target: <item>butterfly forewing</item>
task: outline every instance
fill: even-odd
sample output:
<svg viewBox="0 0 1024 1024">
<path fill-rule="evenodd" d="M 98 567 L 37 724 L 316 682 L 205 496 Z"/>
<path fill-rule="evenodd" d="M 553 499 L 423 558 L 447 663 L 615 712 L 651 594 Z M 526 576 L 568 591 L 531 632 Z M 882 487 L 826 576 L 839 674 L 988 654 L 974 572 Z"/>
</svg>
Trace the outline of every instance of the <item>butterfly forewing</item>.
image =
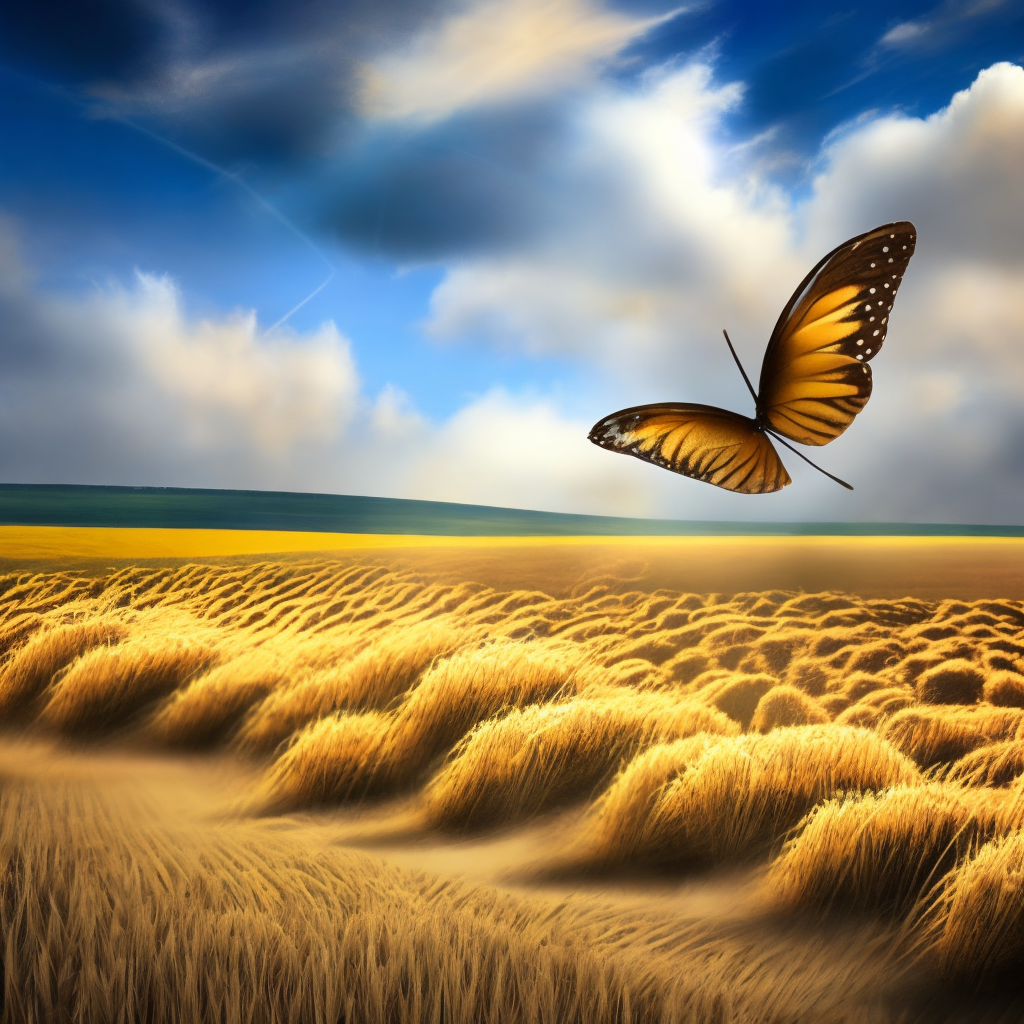
<svg viewBox="0 0 1024 1024">
<path fill-rule="evenodd" d="M 741 493 L 765 493 L 779 490 L 790 483 L 791 479 L 770 441 L 751 419 L 714 407 L 696 404 L 665 403 L 635 407 L 615 413 L 603 419 L 592 428 L 588 439 L 601 447 L 633 456 L 678 473 Z"/>
<path fill-rule="evenodd" d="M 870 398 L 872 383 L 869 362 L 883 344 L 895 295 L 915 246 L 916 230 L 910 222 L 895 222 L 849 240 L 822 259 L 799 286 L 782 313 L 769 342 L 763 362 L 758 393 L 758 410 L 761 420 L 784 437 L 809 445 L 824 445 L 844 431 Z"/>
</svg>

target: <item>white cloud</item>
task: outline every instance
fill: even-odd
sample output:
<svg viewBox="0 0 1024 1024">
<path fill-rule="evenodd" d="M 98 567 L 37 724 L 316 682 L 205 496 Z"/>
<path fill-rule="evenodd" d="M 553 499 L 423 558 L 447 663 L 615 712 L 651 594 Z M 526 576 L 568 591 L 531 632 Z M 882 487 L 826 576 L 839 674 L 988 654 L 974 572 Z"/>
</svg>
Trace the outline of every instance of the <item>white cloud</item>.
<svg viewBox="0 0 1024 1024">
<path fill-rule="evenodd" d="M 0 471 L 5 479 L 161 483 L 168 477 L 208 485 L 221 478 L 237 484 L 254 474 L 298 484 L 302 476 L 293 472 L 296 453 L 334 441 L 357 410 L 359 384 L 347 340 L 329 323 L 304 338 L 284 332 L 261 336 L 252 312 L 196 321 L 186 317 L 177 288 L 169 280 L 140 273 L 131 288 L 114 285 L 81 295 L 59 295 L 38 290 L 11 247 L 11 231 L 7 229 L 8 257 L 0 268 L 0 315 L 6 327 L 0 346 L 0 428 L 6 440 L 0 457 Z"/>
<path fill-rule="evenodd" d="M 995 12 L 1005 7 L 1006 0 L 946 0 L 923 17 L 893 25 L 879 40 L 879 46 L 892 49 L 933 44 L 957 30 L 963 30 L 965 24 L 972 20 Z"/>
<path fill-rule="evenodd" d="M 802 215 L 811 238 L 819 247 L 832 235 L 860 231 L 863 224 L 901 218 L 914 220 L 920 231 L 919 262 L 967 258 L 997 265 L 1024 263 L 1024 146 L 1024 67 L 1001 62 L 981 72 L 970 88 L 955 94 L 947 107 L 924 119 L 898 115 L 880 117 L 841 136 L 826 151 L 823 171 L 814 182 L 814 195 Z"/>
<path fill-rule="evenodd" d="M 240 312 L 219 321 L 205 320 L 192 324 L 184 317 L 179 292 L 171 280 L 140 274 L 134 291 L 117 288 L 93 297 L 87 305 L 97 324 L 105 324 L 128 358 L 137 361 L 138 371 L 169 404 L 180 408 L 190 441 L 199 449 L 217 448 L 227 436 L 240 435 L 251 441 L 259 452 L 276 459 L 297 444 L 332 438 L 353 414 L 359 385 L 347 342 L 329 322 L 309 337 L 297 338 L 286 332 L 260 337 L 254 312 Z"/>
<path fill-rule="evenodd" d="M 604 10 L 591 0 L 475 0 L 437 25 L 432 25 L 399 51 L 384 54 L 363 67 L 362 111 L 366 116 L 381 120 L 409 120 L 426 124 L 444 119 L 457 111 L 544 93 L 591 78 L 596 67 L 609 60 L 631 42 L 678 12 L 657 18 L 637 19 Z"/>
<path fill-rule="evenodd" d="M 884 46 L 900 46 L 916 40 L 926 34 L 928 30 L 926 24 L 915 22 L 902 22 L 894 26 L 881 38 L 880 44 Z"/>
<path fill-rule="evenodd" d="M 469 262 L 453 267 L 434 295 L 428 329 L 438 337 L 488 334 L 533 353 L 569 354 L 596 361 L 628 386 L 645 386 L 721 366 L 732 386 L 735 372 L 720 335 L 724 327 L 743 344 L 785 301 L 785 290 L 797 282 L 804 269 L 789 245 L 791 223 L 784 195 L 743 175 L 729 175 L 731 155 L 714 139 L 722 116 L 741 102 L 742 90 L 736 85 L 714 86 L 710 67 L 698 64 L 649 76 L 638 93 L 602 90 L 581 119 L 578 138 L 565 158 L 561 217 L 540 245 L 508 259 Z"/>
<path fill-rule="evenodd" d="M 1 222 L 0 235 L 0 377 L 0 478 L 10 481 L 202 486 L 305 490 L 422 498 L 569 511 L 651 513 L 644 490 L 628 487 L 629 469 L 607 461 L 584 439 L 589 425 L 564 416 L 550 400 L 521 399 L 497 390 L 471 402 L 442 424 L 428 422 L 398 388 L 388 385 L 375 397 L 362 393 L 349 343 L 330 322 L 305 335 L 278 332 L 262 336 L 252 311 L 195 321 L 184 312 L 180 293 L 170 280 L 140 273 L 130 289 L 114 285 L 82 295 L 57 295 L 38 289 L 17 252 L 10 224 Z"/>
<path fill-rule="evenodd" d="M 809 194 L 797 201 L 763 181 L 747 147 L 723 142 L 722 119 L 744 99 L 740 86 L 715 84 L 710 67 L 697 64 L 648 76 L 638 88 L 595 86 L 551 175 L 559 213 L 546 234 L 520 251 L 453 264 L 434 296 L 428 328 L 441 339 L 486 339 L 534 355 L 563 357 L 582 366 L 574 392 L 522 397 L 497 389 L 473 399 L 444 423 L 430 423 L 396 387 L 371 397 L 361 392 L 348 344 L 331 326 L 305 337 L 262 337 L 249 313 L 196 324 L 169 283 L 152 278 L 85 298 L 58 298 L 37 290 L 15 255 L 0 253 L 0 299 L 7 331 L 0 339 L 0 432 L 0 473 L 7 479 L 261 487 L 391 495 L 583 512 L 733 519 L 1020 522 L 1024 496 L 1024 174 L 1024 68 L 996 64 L 929 118 L 882 115 L 849 126 L 827 141 Z M 749 413 L 751 402 L 720 338 L 727 326 L 754 377 L 772 325 L 794 286 L 825 251 L 854 234 L 894 218 L 914 220 L 920 240 L 897 303 L 886 348 L 875 361 L 875 394 L 850 431 L 810 457 L 857 487 L 851 495 L 783 451 L 795 484 L 774 496 L 739 497 L 600 450 L 585 441 L 590 424 L 617 408 L 658 400 L 701 401 Z"/>
<path fill-rule="evenodd" d="M 438 500 L 456 500 L 501 506 L 643 516 L 655 511 L 646 491 L 631 486 L 629 467 L 602 458 L 603 453 L 587 441 L 588 422 L 568 418 L 551 400 L 520 400 L 498 388 L 467 405 L 438 430 L 413 466 L 406 484 L 409 496 Z"/>
<path fill-rule="evenodd" d="M 858 487 L 851 496 L 783 452 L 796 482 L 780 496 L 752 501 L 679 480 L 668 490 L 653 467 L 634 482 L 662 514 L 732 518 L 854 518 L 1016 522 L 1024 505 L 1024 460 L 1010 450 L 1024 438 L 1024 168 L 1024 68 L 997 63 L 930 117 L 877 116 L 849 126 L 828 140 L 810 194 L 797 203 L 764 184 L 742 150 L 721 141 L 721 117 L 743 96 L 737 87 L 715 85 L 706 66 L 669 70 L 634 92 L 596 92 L 563 164 L 579 198 L 545 240 L 506 258 L 466 261 L 451 268 L 434 296 L 430 329 L 441 337 L 481 336 L 534 353 L 569 354 L 600 369 L 613 404 L 595 409 L 595 417 L 634 403 L 665 400 L 702 401 L 748 412 L 749 400 L 719 339 L 722 325 L 736 337 L 752 377 L 778 312 L 806 270 L 839 241 L 889 220 L 910 219 L 919 227 L 918 250 L 901 292 L 885 351 L 875 362 L 875 397 L 846 435 L 810 456 Z"/>
</svg>

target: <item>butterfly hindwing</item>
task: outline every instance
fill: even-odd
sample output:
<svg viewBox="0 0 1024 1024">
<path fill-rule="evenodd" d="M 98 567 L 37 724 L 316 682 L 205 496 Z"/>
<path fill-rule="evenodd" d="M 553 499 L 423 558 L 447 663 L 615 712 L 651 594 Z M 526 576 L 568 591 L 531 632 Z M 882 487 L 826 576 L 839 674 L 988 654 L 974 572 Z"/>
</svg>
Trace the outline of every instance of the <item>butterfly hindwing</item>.
<svg viewBox="0 0 1024 1024">
<path fill-rule="evenodd" d="M 603 448 L 628 454 L 689 477 L 742 493 L 765 493 L 779 490 L 790 483 L 791 479 L 770 441 L 753 420 L 719 408 L 696 404 L 666 403 L 629 408 L 606 417 L 592 428 L 588 439 Z"/>
<path fill-rule="evenodd" d="M 869 363 L 884 341 L 894 298 L 916 244 L 916 230 L 911 222 L 894 222 L 848 240 L 821 260 L 810 272 L 787 304 L 772 334 L 763 361 L 758 393 L 758 410 L 761 420 L 784 437 L 809 445 L 825 445 L 844 431 L 867 402 L 873 385 Z"/>
</svg>

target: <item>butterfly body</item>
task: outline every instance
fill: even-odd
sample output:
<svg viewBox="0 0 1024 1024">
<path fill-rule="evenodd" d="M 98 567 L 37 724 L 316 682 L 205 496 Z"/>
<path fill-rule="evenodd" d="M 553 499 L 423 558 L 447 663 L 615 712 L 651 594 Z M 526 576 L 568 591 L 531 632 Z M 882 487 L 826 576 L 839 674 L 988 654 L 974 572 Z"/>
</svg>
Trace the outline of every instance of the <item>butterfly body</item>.
<svg viewBox="0 0 1024 1024">
<path fill-rule="evenodd" d="M 593 427 L 588 438 L 601 447 L 643 459 L 668 470 L 741 493 L 769 493 L 792 482 L 769 437 L 792 449 L 785 439 L 819 447 L 840 436 L 866 404 L 873 388 L 869 362 L 884 342 L 893 301 L 916 242 L 916 230 L 910 222 L 894 222 L 849 240 L 825 256 L 808 274 L 783 309 L 765 351 L 757 392 L 746 380 L 756 403 L 753 418 L 710 406 L 686 403 L 666 403 L 633 407 L 604 418 Z"/>
</svg>

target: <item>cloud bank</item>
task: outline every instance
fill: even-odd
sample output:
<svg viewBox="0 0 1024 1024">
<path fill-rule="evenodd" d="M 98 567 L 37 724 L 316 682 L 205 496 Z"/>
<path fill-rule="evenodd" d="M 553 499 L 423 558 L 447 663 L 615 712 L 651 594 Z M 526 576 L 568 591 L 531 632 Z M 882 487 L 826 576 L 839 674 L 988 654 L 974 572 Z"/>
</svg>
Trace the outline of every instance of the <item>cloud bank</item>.
<svg viewBox="0 0 1024 1024">
<path fill-rule="evenodd" d="M 9 327 L 0 338 L 0 478 L 11 481 L 282 489 L 430 498 L 522 507 L 607 508 L 619 514 L 644 514 L 644 497 L 624 486 L 623 466 L 608 463 L 585 440 L 586 423 L 567 420 L 549 400 L 516 397 L 496 389 L 471 402 L 447 422 L 432 425 L 392 386 L 373 397 L 362 389 L 349 341 L 329 322 L 307 336 L 288 332 L 261 333 L 252 310 L 217 319 L 191 319 L 173 282 L 140 272 L 130 287 L 113 285 L 69 298 L 37 287 L 17 251 L 11 222 L 0 222 L 0 321 Z M 576 466 L 562 462 L 566 448 L 580 451 Z"/>
<path fill-rule="evenodd" d="M 858 487 L 854 494 L 836 493 L 831 483 L 801 479 L 776 498 L 759 499 L 756 513 L 746 499 L 688 487 L 660 511 L 689 516 L 771 517 L 998 522 L 1018 522 L 1024 493 L 1019 446 L 1024 419 L 1024 176 L 1024 68 L 1002 63 L 986 70 L 942 110 L 925 119 L 893 114 L 866 120 L 836 133 L 821 152 L 809 196 L 796 202 L 766 182 L 748 153 L 716 138 L 722 114 L 742 99 L 741 90 L 715 86 L 710 69 L 697 65 L 649 76 L 644 90 L 604 94 L 594 101 L 575 155 L 581 183 L 579 207 L 565 211 L 557 236 L 504 257 L 465 261 L 451 268 L 434 296 L 429 329 L 441 337 L 482 336 L 529 353 L 566 353 L 595 364 L 616 386 L 613 408 L 593 407 L 594 417 L 631 404 L 671 400 L 702 401 L 748 412 L 751 403 L 720 340 L 721 327 L 729 327 L 754 379 L 765 342 L 792 288 L 821 255 L 846 238 L 888 220 L 911 219 L 919 228 L 919 244 L 893 316 L 891 342 L 875 365 L 875 396 L 848 434 L 812 455 Z"/>
<path fill-rule="evenodd" d="M 16 440 L 0 456 L 5 479 L 293 488 L 443 499 L 570 511 L 704 518 L 1019 522 L 1024 504 L 1024 110 L 1024 68 L 995 64 L 929 118 L 897 113 L 867 116 L 833 133 L 817 155 L 807 191 L 795 196 L 772 181 L 770 139 L 730 140 L 723 126 L 747 101 L 742 83 L 721 83 L 707 60 L 659 67 L 633 82 L 593 77 L 646 23 L 570 0 L 515 0 L 506 16 L 566 19 L 549 66 L 508 62 L 468 92 L 445 74 L 450 41 L 477 30 L 482 5 L 451 9 L 431 28 L 409 15 L 404 47 L 366 57 L 378 78 L 349 69 L 365 115 L 363 157 L 325 166 L 322 199 L 333 185 L 338 194 L 324 208 L 345 237 L 390 239 L 390 249 L 441 261 L 447 271 L 433 298 L 425 329 L 441 344 L 491 344 L 529 357 L 556 355 L 579 368 L 574 393 L 515 395 L 499 389 L 472 398 L 447 422 L 430 422 L 396 386 L 370 396 L 360 387 L 353 346 L 330 324 L 307 336 L 262 335 L 252 312 L 200 322 L 189 318 L 172 284 L 156 276 L 80 295 L 58 295 L 37 287 L 12 249 L 2 262 L 4 322 L 13 325 L 0 344 L 3 431 Z M 795 484 L 777 495 L 756 499 L 728 494 L 601 451 L 585 442 L 590 424 L 619 407 L 664 400 L 701 401 L 749 413 L 751 402 L 720 338 L 728 327 L 753 378 L 775 318 L 802 275 L 825 251 L 852 235 L 896 218 L 915 221 L 920 239 L 893 315 L 889 343 L 875 365 L 875 395 L 848 433 L 812 456 L 857 487 L 852 496 L 784 453 Z M 570 105 L 550 106 L 530 93 L 561 89 L 569 78 L 581 87 Z M 462 165 L 459 141 L 473 142 Z M 479 167 L 480 189 L 465 189 Z"/>
</svg>

